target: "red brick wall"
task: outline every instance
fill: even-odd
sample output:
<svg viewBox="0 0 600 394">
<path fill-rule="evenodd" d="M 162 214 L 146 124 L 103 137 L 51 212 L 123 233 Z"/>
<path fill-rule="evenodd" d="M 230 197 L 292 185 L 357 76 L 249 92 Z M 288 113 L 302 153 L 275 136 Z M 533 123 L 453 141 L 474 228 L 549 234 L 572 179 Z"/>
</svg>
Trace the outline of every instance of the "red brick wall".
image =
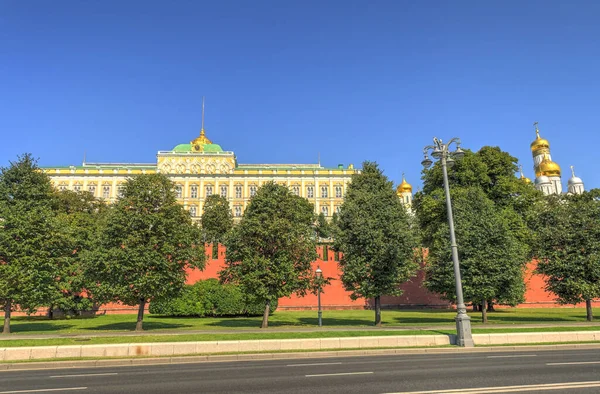
<svg viewBox="0 0 600 394">
<path fill-rule="evenodd" d="M 323 246 L 317 246 L 318 259 L 312 265 L 315 271 L 319 266 L 322 270 L 324 277 L 331 278 L 331 283 L 323 288 L 321 299 L 323 309 L 358 309 L 369 308 L 373 306 L 372 300 L 366 300 L 362 299 L 352 300 L 349 292 L 344 290 L 340 280 L 341 271 L 339 267 L 338 254 L 330 250 L 325 251 Z M 423 287 L 424 274 L 423 265 L 415 276 L 407 283 L 402 286 L 403 295 L 398 297 L 382 296 L 382 307 L 387 308 L 443 308 L 452 307 L 449 303 L 443 300 L 437 295 L 428 291 Z M 537 262 L 533 261 L 527 266 L 525 278 L 527 288 L 524 303 L 518 307 L 562 307 L 555 300 L 554 295 L 546 291 L 543 277 L 534 273 Z M 218 278 L 218 273 L 224 267 L 225 259 L 225 246 L 218 245 L 216 258 L 213 258 L 213 244 L 207 244 L 205 248 L 208 259 L 204 270 L 190 269 L 188 273 L 187 283 L 192 284 L 200 280 L 211 278 Z M 294 295 L 280 299 L 278 309 L 283 310 L 317 309 L 317 295 L 308 294 L 304 297 L 298 297 Z M 126 306 L 116 303 L 111 303 L 100 306 L 98 313 L 102 314 L 133 313 L 137 312 L 137 307 Z M 600 307 L 600 299 L 592 304 Z M 41 309 L 38 314 L 44 314 L 45 310 Z M 572 305 L 566 305 L 563 307 L 572 307 Z"/>
</svg>

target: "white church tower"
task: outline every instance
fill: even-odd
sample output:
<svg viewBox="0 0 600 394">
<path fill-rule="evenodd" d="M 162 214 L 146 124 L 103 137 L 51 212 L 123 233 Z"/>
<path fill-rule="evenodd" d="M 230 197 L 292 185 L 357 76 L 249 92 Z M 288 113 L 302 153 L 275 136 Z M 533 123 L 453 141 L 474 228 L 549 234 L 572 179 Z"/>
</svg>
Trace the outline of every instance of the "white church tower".
<svg viewBox="0 0 600 394">
<path fill-rule="evenodd" d="M 531 144 L 531 148 L 534 165 L 534 171 L 536 176 L 535 183 L 535 187 L 546 195 L 553 194 L 563 194 L 563 188 L 561 178 L 561 169 L 559 165 L 552 161 L 550 153 L 550 145 L 547 139 L 541 138 L 539 130 L 537 126 L 539 122 L 535 122 L 534 125 L 536 134 L 536 138 Z M 584 189 L 583 181 L 579 178 L 575 176 L 572 166 L 572 176 L 568 182 L 568 193 L 577 194 L 583 193 Z"/>
</svg>

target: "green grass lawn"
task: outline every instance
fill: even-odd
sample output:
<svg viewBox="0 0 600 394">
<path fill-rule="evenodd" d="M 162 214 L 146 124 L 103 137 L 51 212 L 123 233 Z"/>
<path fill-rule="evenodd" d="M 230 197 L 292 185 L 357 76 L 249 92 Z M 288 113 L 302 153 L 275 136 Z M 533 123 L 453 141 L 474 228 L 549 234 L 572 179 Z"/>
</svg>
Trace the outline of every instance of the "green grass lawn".
<svg viewBox="0 0 600 394">
<path fill-rule="evenodd" d="M 385 336 L 412 335 L 445 335 L 456 334 L 454 329 L 424 330 L 404 330 L 400 331 L 392 330 L 347 331 L 341 330 L 332 331 L 288 332 L 264 332 L 234 333 L 218 332 L 207 334 L 150 335 L 138 336 L 79 337 L 63 338 L 21 339 L 17 336 L 0 341 L 0 347 L 39 346 L 80 345 L 139 343 L 177 342 L 247 340 L 282 339 L 325 338 L 352 337 Z M 596 326 L 581 326 L 559 327 L 527 328 L 517 327 L 498 328 L 494 329 L 478 328 L 473 329 L 473 334 L 520 332 L 553 332 L 576 331 L 585 331 L 598 330 Z"/>
<path fill-rule="evenodd" d="M 113 332 L 132 331 L 135 327 L 136 315 L 109 315 L 86 318 L 51 320 L 41 317 L 14 317 L 11 322 L 12 332 L 17 336 L 21 334 L 92 334 L 102 332 Z M 188 330 L 212 330 L 224 333 L 231 330 L 259 329 L 262 317 L 212 318 L 176 318 L 164 317 L 148 314 L 144 320 L 145 331 L 164 332 L 174 332 Z M 556 308 L 538 309 L 512 308 L 499 310 L 488 314 L 489 324 L 555 324 L 559 326 L 566 326 L 570 323 L 585 322 L 585 308 Z M 382 314 L 384 328 L 420 327 L 445 325 L 453 326 L 456 312 L 445 310 L 384 310 Z M 346 311 L 323 311 L 323 326 L 342 329 L 349 327 L 369 327 L 373 325 L 374 312 L 369 310 L 350 310 Z M 317 328 L 317 311 L 279 311 L 270 316 L 269 323 L 270 328 Z M 481 326 L 479 313 L 470 313 L 474 328 Z"/>
</svg>

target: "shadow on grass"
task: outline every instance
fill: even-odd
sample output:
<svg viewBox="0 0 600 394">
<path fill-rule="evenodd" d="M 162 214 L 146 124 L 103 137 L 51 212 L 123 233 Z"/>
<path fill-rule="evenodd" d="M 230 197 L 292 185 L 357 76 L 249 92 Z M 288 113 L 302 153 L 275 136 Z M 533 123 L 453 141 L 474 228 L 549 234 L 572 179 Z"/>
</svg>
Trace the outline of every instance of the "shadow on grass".
<svg viewBox="0 0 600 394">
<path fill-rule="evenodd" d="M 46 332 L 54 332 L 60 330 L 65 330 L 69 329 L 73 327 L 73 325 L 52 323 L 40 321 L 33 321 L 29 322 L 16 322 L 11 325 L 11 333 L 23 333 Z"/>
<path fill-rule="evenodd" d="M 122 322 L 114 323 L 83 328 L 83 330 L 94 331 L 131 331 L 135 330 L 136 320 L 132 320 L 131 322 Z M 155 321 L 147 321 L 145 320 L 143 324 L 144 331 L 161 330 L 191 328 L 193 327 L 193 325 L 177 323 L 166 323 Z"/>
<path fill-rule="evenodd" d="M 324 311 L 323 322 L 323 326 L 353 326 L 351 327 L 362 326 L 366 327 L 370 326 L 374 326 L 374 313 L 372 318 L 341 318 L 327 317 Z M 315 318 L 299 318 L 298 320 L 302 326 L 318 326 L 318 317 L 315 311 Z"/>
</svg>

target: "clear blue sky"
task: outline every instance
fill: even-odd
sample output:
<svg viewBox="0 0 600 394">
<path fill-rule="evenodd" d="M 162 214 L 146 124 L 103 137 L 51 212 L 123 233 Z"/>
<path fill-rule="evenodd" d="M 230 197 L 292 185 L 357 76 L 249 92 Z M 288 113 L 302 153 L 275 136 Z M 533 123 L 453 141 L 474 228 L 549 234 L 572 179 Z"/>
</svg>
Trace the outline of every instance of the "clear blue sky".
<svg viewBox="0 0 600 394">
<path fill-rule="evenodd" d="M 33 152 L 43 166 L 81 164 L 85 151 L 89 162 L 155 162 L 155 153 L 192 140 L 200 130 L 202 96 L 206 96 L 206 135 L 225 149 L 234 151 L 240 163 L 315 163 L 319 154 L 325 166 L 375 160 L 396 183 L 404 170 L 409 182 L 418 187 L 423 147 L 435 136 L 445 139 L 458 135 L 466 147 L 476 150 L 485 145 L 497 145 L 520 159 L 529 177 L 533 176 L 529 145 L 535 136 L 532 123 L 538 120 L 543 137 L 550 139 L 553 159 L 562 166 L 564 184 L 570 175 L 568 166 L 573 164 L 588 188 L 600 187 L 599 152 L 591 146 L 600 124 L 600 1 L 587 1 L 385 1 L 132 1 L 40 1 L 0 0 L 0 166 L 24 152 Z"/>
</svg>

